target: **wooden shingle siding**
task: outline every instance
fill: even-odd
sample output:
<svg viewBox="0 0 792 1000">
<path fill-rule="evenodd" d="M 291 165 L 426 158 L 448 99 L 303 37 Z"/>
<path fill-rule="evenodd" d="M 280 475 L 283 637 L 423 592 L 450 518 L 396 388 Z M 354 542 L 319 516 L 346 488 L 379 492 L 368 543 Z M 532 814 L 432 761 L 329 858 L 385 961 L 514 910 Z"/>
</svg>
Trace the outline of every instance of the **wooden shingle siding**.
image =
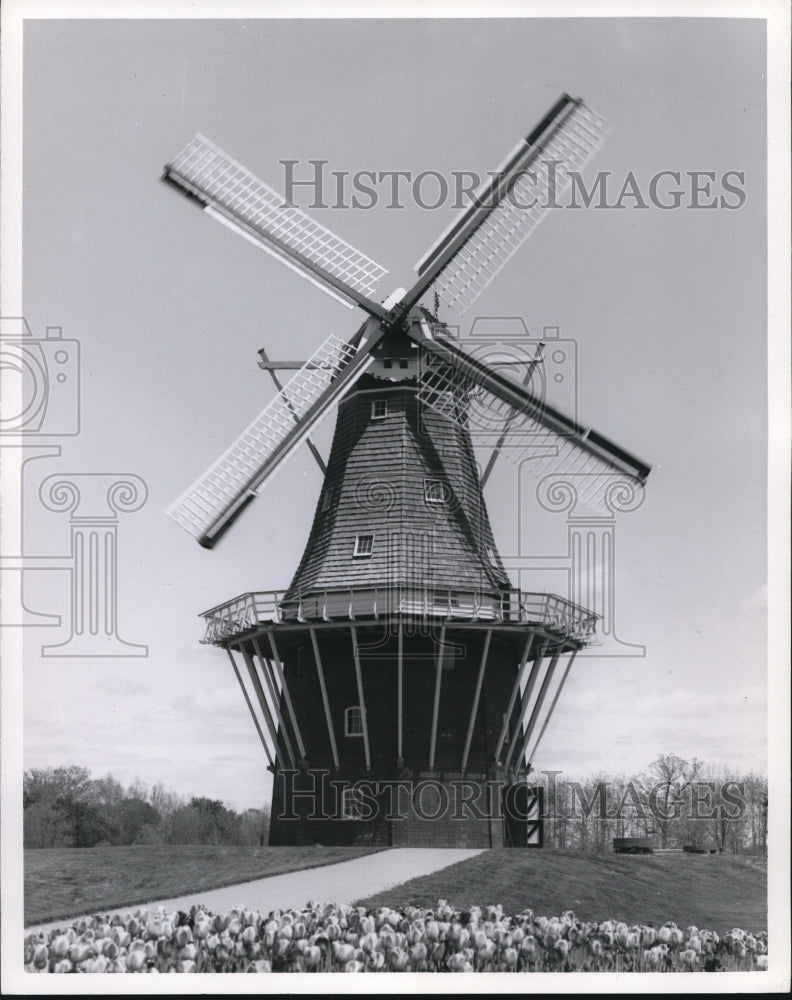
<svg viewBox="0 0 792 1000">
<path fill-rule="evenodd" d="M 493 595 L 510 587 L 494 543 L 468 431 L 462 424 L 419 406 L 414 385 L 382 382 L 369 377 L 340 406 L 324 485 L 306 547 L 290 588 L 291 594 L 308 594 L 326 589 L 405 586 Z M 448 485 L 448 502 L 427 503 L 424 484 L 426 479 L 439 480 Z M 354 558 L 356 536 L 374 534 L 372 556 Z M 387 416 L 372 420 L 372 400 L 387 399 Z M 496 553 L 494 566 L 487 553 L 489 548 Z M 330 490 L 331 501 L 325 510 L 324 498 Z"/>
</svg>

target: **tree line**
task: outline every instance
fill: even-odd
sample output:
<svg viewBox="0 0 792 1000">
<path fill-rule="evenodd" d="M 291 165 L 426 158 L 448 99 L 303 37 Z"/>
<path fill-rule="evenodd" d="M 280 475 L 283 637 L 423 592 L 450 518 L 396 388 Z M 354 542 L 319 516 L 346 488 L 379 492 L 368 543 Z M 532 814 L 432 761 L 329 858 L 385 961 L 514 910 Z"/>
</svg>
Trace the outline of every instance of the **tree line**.
<svg viewBox="0 0 792 1000">
<path fill-rule="evenodd" d="M 612 851 L 614 837 L 645 837 L 656 850 L 688 847 L 737 853 L 765 854 L 767 845 L 767 780 L 763 775 L 719 769 L 695 759 L 689 761 L 674 754 L 661 754 L 643 771 L 629 778 L 601 773 L 574 781 L 557 771 L 536 772 L 528 779 L 544 789 L 544 845 L 587 851 Z M 158 783 L 150 787 L 137 780 L 126 788 L 110 774 L 95 780 L 87 768 L 74 766 L 27 770 L 23 776 L 24 842 L 25 848 L 90 847 L 99 845 L 174 844 L 262 846 L 268 843 L 269 810 L 250 808 L 238 813 L 218 800 L 198 796 L 184 797 Z"/>
<path fill-rule="evenodd" d="M 563 774 L 549 771 L 531 775 L 544 790 L 544 844 L 550 846 L 590 851 L 612 850 L 614 838 L 635 837 L 648 840 L 654 849 L 677 849 L 687 847 L 720 852 L 766 854 L 768 797 L 766 777 L 753 772 L 743 773 L 706 764 L 695 758 L 689 761 L 674 754 L 661 754 L 643 771 L 631 777 L 597 774 L 579 781 L 567 780 Z"/>
<path fill-rule="evenodd" d="M 138 780 L 125 787 L 111 775 L 95 779 L 87 768 L 71 766 L 26 770 L 23 777 L 24 848 L 93 847 L 99 845 L 176 844 L 264 846 L 268 841 L 269 814 L 266 810 L 251 808 L 238 813 L 217 800 L 199 796 L 184 797 L 158 783 L 150 788 Z"/>
</svg>

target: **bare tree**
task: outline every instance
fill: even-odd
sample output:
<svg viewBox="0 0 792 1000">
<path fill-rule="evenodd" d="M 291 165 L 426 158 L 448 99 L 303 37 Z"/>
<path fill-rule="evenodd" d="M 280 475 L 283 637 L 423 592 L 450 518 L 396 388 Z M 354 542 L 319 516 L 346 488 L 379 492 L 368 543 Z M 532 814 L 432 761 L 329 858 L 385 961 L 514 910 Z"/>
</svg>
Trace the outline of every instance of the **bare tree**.
<svg viewBox="0 0 792 1000">
<path fill-rule="evenodd" d="M 671 832 L 674 828 L 683 808 L 685 791 L 690 787 L 702 768 L 702 762 L 695 757 L 690 762 L 674 754 L 660 754 L 649 766 L 647 771 L 640 776 L 640 781 L 654 819 L 654 825 L 660 836 L 660 846 L 664 849 L 668 847 Z"/>
</svg>

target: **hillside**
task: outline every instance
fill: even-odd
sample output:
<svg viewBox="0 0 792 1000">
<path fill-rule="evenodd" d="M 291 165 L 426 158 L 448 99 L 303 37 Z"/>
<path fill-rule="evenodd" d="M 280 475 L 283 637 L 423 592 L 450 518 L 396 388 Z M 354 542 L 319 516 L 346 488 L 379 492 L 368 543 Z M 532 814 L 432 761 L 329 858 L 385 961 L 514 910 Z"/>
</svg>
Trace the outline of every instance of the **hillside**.
<svg viewBox="0 0 792 1000">
<path fill-rule="evenodd" d="M 554 849 L 532 850 L 496 849 L 369 897 L 361 896 L 359 902 L 368 907 L 414 905 L 434 906 L 440 897 L 461 910 L 473 905 L 502 904 L 504 912 L 516 914 L 530 907 L 538 914 L 553 915 L 571 909 L 582 920 L 616 919 L 659 925 L 670 919 L 684 927 L 693 924 L 723 933 L 736 926 L 752 931 L 767 930 L 767 859 L 743 855 L 703 855 L 657 854 L 646 856 L 579 853 Z M 281 848 L 142 846 L 109 848 L 32 850 L 25 852 L 25 924 L 32 924 L 202 891 L 282 873 L 344 861 L 371 851 L 365 848 Z"/>
<path fill-rule="evenodd" d="M 346 861 L 378 850 L 366 847 L 299 847 L 289 848 L 177 845 L 141 845 L 124 847 L 39 849 L 24 851 L 25 926 L 34 924 L 208 890 L 289 872 Z"/>
<path fill-rule="evenodd" d="M 649 856 L 631 856 L 606 853 L 585 855 L 561 849 L 519 850 L 491 850 L 432 875 L 412 880 L 385 892 L 359 900 L 365 907 L 415 905 L 434 906 L 441 897 L 453 907 L 465 909 L 473 905 L 501 904 L 505 913 L 516 914 L 530 907 L 536 914 L 559 915 L 570 908 L 580 920 L 615 919 L 659 925 L 671 919 L 684 928 L 691 924 L 723 933 L 736 926 L 752 931 L 767 930 L 767 863 L 764 857 L 724 854 L 712 855 L 656 854 Z"/>
</svg>

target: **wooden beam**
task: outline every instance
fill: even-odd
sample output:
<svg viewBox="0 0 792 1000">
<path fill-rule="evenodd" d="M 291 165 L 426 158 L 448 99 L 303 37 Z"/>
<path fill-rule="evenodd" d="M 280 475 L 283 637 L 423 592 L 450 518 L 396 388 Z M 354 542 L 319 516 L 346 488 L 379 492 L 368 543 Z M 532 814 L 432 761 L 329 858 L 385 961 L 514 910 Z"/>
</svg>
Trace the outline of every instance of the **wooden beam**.
<svg viewBox="0 0 792 1000">
<path fill-rule="evenodd" d="M 443 654 L 445 635 L 445 626 L 442 625 L 437 659 L 436 676 L 433 709 L 432 725 L 430 741 L 429 770 L 433 770 L 435 757 L 437 728 L 439 709 Z"/>
<path fill-rule="evenodd" d="M 429 337 L 416 322 L 406 331 L 409 337 L 428 351 L 455 367 L 458 377 L 468 378 L 517 410 L 538 421 L 543 426 L 570 440 L 573 444 L 644 484 L 652 468 L 592 429 L 580 425 L 540 398 L 472 356 L 467 354 L 450 339 Z"/>
<path fill-rule="evenodd" d="M 273 736 L 273 742 L 275 749 L 275 760 L 266 741 L 251 701 L 246 689 L 239 670 L 233 657 L 231 649 L 227 647 L 227 652 L 244 697 L 268 760 L 270 766 L 277 767 L 277 738 Z M 272 732 L 270 729 L 270 734 L 272 738 Z"/>
<path fill-rule="evenodd" d="M 319 396 L 302 417 L 300 422 L 286 432 L 264 461 L 234 493 L 234 497 L 224 505 L 223 512 L 217 515 L 198 540 L 203 547 L 212 548 L 216 542 L 230 527 L 246 506 L 256 496 L 266 480 L 306 437 L 315 423 L 325 416 L 329 407 L 342 397 L 373 361 L 372 352 L 386 334 L 384 325 L 370 319 L 364 325 L 368 338 Z"/>
<path fill-rule="evenodd" d="M 315 629 L 311 627 L 310 632 L 321 693 L 333 759 L 335 768 L 339 769 L 339 760 L 332 719 L 321 659 Z"/>
<path fill-rule="evenodd" d="M 516 731 L 510 745 L 504 765 L 507 769 L 510 766 L 517 744 L 522 738 L 522 732 L 525 715 L 532 693 L 539 675 L 548 644 L 547 640 L 542 646 L 534 662 L 521 699 Z"/>
<path fill-rule="evenodd" d="M 166 164 L 161 180 L 189 195 L 199 203 L 207 214 L 279 260 L 349 307 L 356 303 L 372 315 L 382 319 L 388 315 L 384 307 L 315 262 L 309 257 L 287 243 L 278 235 L 249 222 L 207 189 L 197 179 L 191 180 L 179 169 L 172 164 Z"/>
<path fill-rule="evenodd" d="M 397 756 L 398 760 L 403 760 L 403 625 L 400 619 L 398 626 L 397 678 Z"/>
<path fill-rule="evenodd" d="M 537 699 L 526 729 L 524 738 L 518 759 L 524 766 L 525 762 L 525 755 L 535 726 L 560 655 L 560 649 L 552 657 L 549 663 L 538 694 Z"/>
<path fill-rule="evenodd" d="M 578 650 L 574 650 L 571 654 L 566 666 L 560 682 L 554 696 L 542 727 L 528 757 L 529 765 L 536 752 L 553 713 L 573 663 L 577 654 Z"/>
<path fill-rule="evenodd" d="M 262 673 L 265 679 L 272 701 L 274 711 L 278 721 L 291 766 L 295 766 L 296 760 L 286 724 L 280 708 L 280 694 L 275 683 L 275 679 L 270 672 L 271 668 L 258 643 L 258 639 L 254 637 L 252 641 L 258 657 Z"/>
<path fill-rule="evenodd" d="M 240 649 L 244 658 L 255 689 L 260 702 L 268 729 L 273 739 L 276 753 L 276 757 L 281 756 L 278 752 L 278 728 L 275 724 L 272 714 L 270 710 L 255 667 L 255 663 L 250 655 L 241 644 Z M 280 731 L 282 735 L 289 766 L 295 767 L 295 760 L 293 750 L 284 726 L 280 722 Z M 261 672 L 266 676 L 266 672 L 260 661 Z"/>
<path fill-rule="evenodd" d="M 299 424 L 300 418 L 290 400 L 283 390 L 283 386 L 267 356 L 264 348 L 260 348 L 259 353 L 263 361 L 258 363 L 260 367 L 266 368 L 269 372 L 277 391 L 283 396 L 284 401 L 292 414 L 294 418 L 295 423 Z M 326 475 L 326 466 L 318 450 L 312 441 L 310 437 L 306 437 L 306 444 L 318 465 L 322 474 Z"/>
<path fill-rule="evenodd" d="M 261 706 L 263 715 L 275 749 L 276 763 L 286 763 L 283 759 L 283 753 L 279 750 L 278 729 L 263 690 L 255 663 L 251 655 L 241 643 L 239 649 L 244 658 L 254 687 Z M 289 765 L 294 768 L 295 762 L 291 746 L 287 738 L 284 742 L 288 756 Z"/>
<path fill-rule="evenodd" d="M 366 770 L 370 770 L 371 763 L 367 716 L 362 679 L 359 650 L 356 630 L 353 625 L 351 632 L 358 693 L 359 697 L 363 727 L 363 731 L 365 762 Z"/>
<path fill-rule="evenodd" d="M 396 312 L 394 323 L 403 318 L 420 299 L 436 278 L 454 258 L 459 251 L 500 203 L 513 185 L 515 176 L 535 159 L 543 147 L 537 144 L 540 136 L 546 141 L 555 133 L 580 102 L 564 94 L 541 122 L 519 145 L 496 175 L 490 180 L 485 191 L 475 198 L 449 231 L 445 233 L 418 265 L 419 278 L 411 290 L 404 295 Z"/>
<path fill-rule="evenodd" d="M 304 368 L 309 370 L 318 366 L 314 365 L 308 365 L 306 360 L 273 361 L 269 359 L 264 348 L 258 350 L 262 359 L 258 363 L 258 367 L 264 370 L 298 370 Z"/>
<path fill-rule="evenodd" d="M 495 751 L 494 756 L 495 761 L 498 762 L 502 748 L 506 738 L 517 697 L 521 687 L 530 652 L 536 633 L 531 633 L 526 641 L 509 701 L 508 708 L 505 714 L 502 728 L 500 732 Z"/>
<path fill-rule="evenodd" d="M 511 409 L 505 421 L 503 428 L 480 480 L 480 488 L 484 488 L 507 437 L 512 424 L 518 415 L 518 411 Z M 536 356 L 528 364 L 528 368 L 522 382 L 523 387 L 527 388 L 537 365 L 543 361 L 544 342 L 538 345 Z"/>
<path fill-rule="evenodd" d="M 510 152 L 508 160 L 502 165 L 494 176 L 490 173 L 490 179 L 486 187 L 475 194 L 472 202 L 459 217 L 454 219 L 447 229 L 428 250 L 417 266 L 418 273 L 422 274 L 427 267 L 440 255 L 451 240 L 463 231 L 472 218 L 477 218 L 483 207 L 491 212 L 499 203 L 498 190 L 502 178 L 507 177 L 518 167 L 525 169 L 524 158 L 529 150 L 552 124 L 554 119 L 569 105 L 580 103 L 564 93 L 550 110 L 525 139 L 518 143 L 515 149 Z"/>
<path fill-rule="evenodd" d="M 268 630 L 267 634 L 272 654 L 272 660 L 280 682 L 293 728 L 301 758 L 306 758 L 307 756 L 305 748 L 287 684 L 283 668 L 280 660 L 272 630 Z"/>
<path fill-rule="evenodd" d="M 465 772 L 477 714 L 492 633 L 492 629 L 488 629 L 485 637 L 482 655 L 471 712 L 462 759 L 461 770 L 463 774 Z"/>
</svg>

